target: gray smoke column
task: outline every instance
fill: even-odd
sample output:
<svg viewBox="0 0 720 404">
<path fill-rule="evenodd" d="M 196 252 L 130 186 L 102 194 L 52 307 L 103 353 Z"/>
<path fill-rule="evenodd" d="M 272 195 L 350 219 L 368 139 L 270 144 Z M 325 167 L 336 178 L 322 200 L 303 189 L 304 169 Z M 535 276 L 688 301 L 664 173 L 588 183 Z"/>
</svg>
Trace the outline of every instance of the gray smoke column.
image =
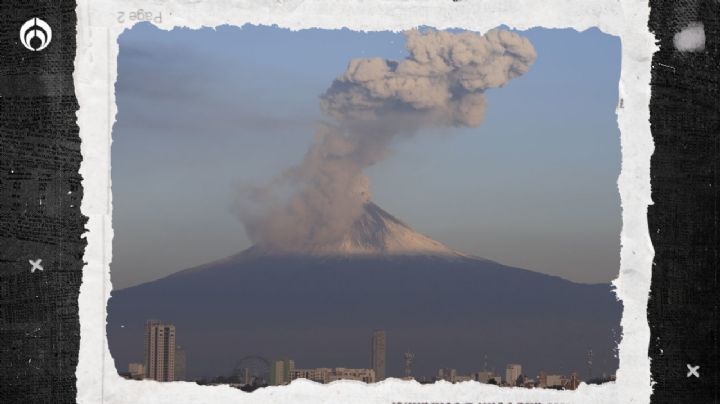
<svg viewBox="0 0 720 404">
<path fill-rule="evenodd" d="M 250 238 L 257 244 L 285 250 L 300 250 L 316 245 L 338 242 L 362 213 L 364 204 L 370 200 L 369 181 L 362 171 L 387 157 L 389 144 L 398 136 L 410 137 L 421 127 L 476 127 L 483 121 L 485 109 L 484 90 L 504 86 L 509 80 L 526 73 L 536 57 L 535 49 L 527 39 L 511 32 L 497 29 L 482 35 L 470 32 L 456 33 L 411 30 L 405 33 L 408 55 L 404 60 L 395 61 L 378 58 L 353 59 L 343 74 L 334 80 L 330 87 L 321 97 L 322 112 L 336 120 L 335 124 L 323 124 L 317 131 L 315 141 L 300 164 L 290 168 L 268 185 L 241 188 L 232 208 L 243 223 Z"/>
</svg>

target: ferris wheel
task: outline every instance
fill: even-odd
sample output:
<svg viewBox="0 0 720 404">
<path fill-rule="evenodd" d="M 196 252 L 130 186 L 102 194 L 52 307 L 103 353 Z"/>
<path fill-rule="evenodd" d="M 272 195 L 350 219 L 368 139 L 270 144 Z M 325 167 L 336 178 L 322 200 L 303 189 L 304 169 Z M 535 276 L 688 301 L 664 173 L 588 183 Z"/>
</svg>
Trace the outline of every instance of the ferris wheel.
<svg viewBox="0 0 720 404">
<path fill-rule="evenodd" d="M 265 358 L 253 355 L 251 356 L 246 356 L 238 361 L 233 370 L 233 376 L 241 383 L 248 385 L 254 384 L 259 385 L 265 384 L 269 381 L 270 371 L 270 364 Z"/>
</svg>

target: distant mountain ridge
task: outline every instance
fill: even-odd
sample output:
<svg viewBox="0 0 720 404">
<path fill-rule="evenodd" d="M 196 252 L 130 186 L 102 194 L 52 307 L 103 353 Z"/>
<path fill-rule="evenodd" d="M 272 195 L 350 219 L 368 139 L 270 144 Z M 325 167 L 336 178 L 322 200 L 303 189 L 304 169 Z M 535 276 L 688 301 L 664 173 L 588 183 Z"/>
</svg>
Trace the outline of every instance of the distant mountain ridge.
<svg viewBox="0 0 720 404">
<path fill-rule="evenodd" d="M 618 365 L 614 350 L 619 338 L 621 308 L 608 284 L 585 285 L 463 254 L 415 231 L 371 202 L 350 230 L 338 243 L 309 246 L 301 250 L 278 250 L 254 246 L 236 255 L 177 273 L 152 282 L 113 292 L 109 305 L 108 335 L 111 351 L 119 369 L 125 369 L 128 362 L 142 361 L 142 327 L 145 319 L 156 318 L 176 324 L 178 340 L 188 354 L 188 374 L 195 377 L 228 374 L 237 359 L 247 355 L 295 359 L 297 367 L 368 367 L 371 330 L 385 328 L 388 336 L 388 375 L 402 376 L 402 353 L 410 348 L 416 355 L 415 374 L 431 376 L 441 367 L 457 368 L 459 372 L 482 371 L 484 354 L 502 375 L 506 363 L 521 363 L 532 378 L 538 371 L 559 372 L 584 371 L 587 349 L 593 348 L 595 371 L 613 373 Z"/>
</svg>

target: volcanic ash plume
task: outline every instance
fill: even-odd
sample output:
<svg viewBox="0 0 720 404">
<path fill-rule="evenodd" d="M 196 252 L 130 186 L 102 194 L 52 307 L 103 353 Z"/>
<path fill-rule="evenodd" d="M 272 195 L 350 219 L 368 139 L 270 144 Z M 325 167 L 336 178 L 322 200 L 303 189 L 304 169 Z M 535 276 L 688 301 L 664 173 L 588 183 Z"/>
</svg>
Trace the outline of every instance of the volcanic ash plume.
<svg viewBox="0 0 720 404">
<path fill-rule="evenodd" d="M 325 124 L 316 132 L 316 139 L 300 164 L 290 168 L 268 185 L 241 188 L 234 204 L 234 211 L 242 221 L 250 238 L 257 244 L 284 250 L 302 250 L 314 246 L 338 242 L 350 229 L 370 200 L 369 181 L 362 170 L 386 158 L 390 142 L 397 136 L 411 136 L 421 127 L 476 127 L 483 121 L 485 107 L 484 90 L 501 87 L 511 79 L 525 73 L 536 58 L 534 48 L 527 39 L 509 31 L 493 30 L 483 35 L 467 32 L 455 34 L 445 32 L 412 30 L 406 33 L 408 57 L 400 61 L 373 58 L 352 60 L 343 74 L 337 78 L 321 97 L 322 112 L 335 119 L 335 124 Z"/>
</svg>

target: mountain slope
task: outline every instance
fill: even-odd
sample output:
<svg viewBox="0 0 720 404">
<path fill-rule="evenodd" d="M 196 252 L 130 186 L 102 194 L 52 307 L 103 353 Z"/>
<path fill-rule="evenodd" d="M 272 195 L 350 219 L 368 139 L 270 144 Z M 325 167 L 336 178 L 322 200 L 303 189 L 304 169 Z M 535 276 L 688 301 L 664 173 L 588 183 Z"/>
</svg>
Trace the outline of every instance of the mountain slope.
<svg viewBox="0 0 720 404">
<path fill-rule="evenodd" d="M 507 363 L 522 363 L 524 371 L 532 377 L 541 370 L 564 373 L 584 371 L 587 349 L 593 348 L 595 373 L 613 373 L 618 364 L 613 352 L 619 335 L 620 306 L 608 285 L 585 285 L 464 255 L 417 233 L 373 204 L 367 206 L 366 212 L 344 239 L 334 245 L 314 246 L 306 251 L 281 252 L 255 247 L 234 256 L 135 287 L 113 292 L 109 305 L 108 339 L 119 370 L 125 370 L 128 362 L 143 360 L 142 330 L 145 319 L 156 318 L 176 324 L 178 342 L 188 353 L 188 374 L 193 377 L 228 374 L 237 360 L 247 355 L 261 355 L 271 360 L 286 357 L 296 360 L 296 367 L 369 367 L 370 336 L 374 328 L 386 329 L 388 337 L 388 375 L 402 376 L 402 353 L 409 349 L 416 354 L 414 374 L 431 376 L 441 367 L 452 367 L 464 372 L 483 370 L 485 354 L 489 365 L 502 374 Z"/>
</svg>

